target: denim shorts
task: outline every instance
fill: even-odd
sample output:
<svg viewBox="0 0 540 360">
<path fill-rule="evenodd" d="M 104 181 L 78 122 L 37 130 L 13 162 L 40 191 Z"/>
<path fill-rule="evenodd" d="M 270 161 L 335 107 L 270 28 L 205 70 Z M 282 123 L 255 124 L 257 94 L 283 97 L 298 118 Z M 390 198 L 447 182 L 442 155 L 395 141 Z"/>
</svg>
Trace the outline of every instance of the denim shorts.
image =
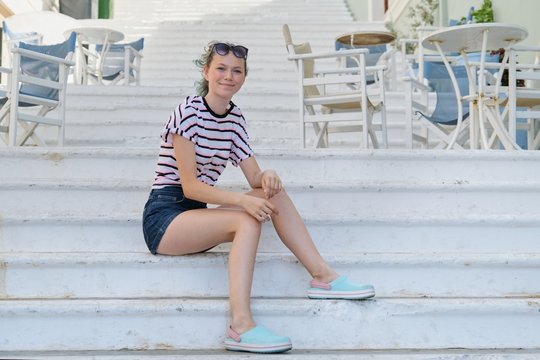
<svg viewBox="0 0 540 360">
<path fill-rule="evenodd" d="M 169 224 L 180 214 L 185 211 L 196 209 L 206 208 L 208 204 L 185 198 L 181 186 L 167 186 L 160 189 L 152 189 L 144 208 L 143 217 L 143 231 L 146 244 L 151 253 L 155 254 L 161 240 Z"/>
</svg>

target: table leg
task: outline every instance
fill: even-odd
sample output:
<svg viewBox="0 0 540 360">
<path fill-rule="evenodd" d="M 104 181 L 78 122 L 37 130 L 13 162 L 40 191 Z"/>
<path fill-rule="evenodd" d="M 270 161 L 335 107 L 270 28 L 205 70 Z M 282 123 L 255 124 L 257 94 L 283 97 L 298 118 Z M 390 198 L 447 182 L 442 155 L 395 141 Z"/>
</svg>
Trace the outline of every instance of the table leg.
<svg viewBox="0 0 540 360">
<path fill-rule="evenodd" d="M 439 42 L 433 42 L 436 48 L 444 63 L 449 75 L 456 95 L 458 114 L 457 123 L 450 141 L 447 148 L 452 148 L 456 142 L 458 136 L 461 131 L 463 120 L 463 106 L 462 104 L 463 98 L 457 81 L 453 70 L 449 62 L 441 48 Z"/>
</svg>

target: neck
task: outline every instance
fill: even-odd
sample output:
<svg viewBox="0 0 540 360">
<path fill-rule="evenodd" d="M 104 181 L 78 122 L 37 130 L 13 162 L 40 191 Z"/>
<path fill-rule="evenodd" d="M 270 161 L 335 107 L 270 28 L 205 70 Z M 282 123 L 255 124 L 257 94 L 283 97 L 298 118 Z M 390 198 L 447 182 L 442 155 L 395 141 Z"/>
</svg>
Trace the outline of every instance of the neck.
<svg viewBox="0 0 540 360">
<path fill-rule="evenodd" d="M 213 96 L 210 94 L 205 95 L 205 99 L 207 103 L 214 112 L 218 114 L 225 114 L 227 111 L 229 107 L 230 99 L 229 99 Z"/>
</svg>

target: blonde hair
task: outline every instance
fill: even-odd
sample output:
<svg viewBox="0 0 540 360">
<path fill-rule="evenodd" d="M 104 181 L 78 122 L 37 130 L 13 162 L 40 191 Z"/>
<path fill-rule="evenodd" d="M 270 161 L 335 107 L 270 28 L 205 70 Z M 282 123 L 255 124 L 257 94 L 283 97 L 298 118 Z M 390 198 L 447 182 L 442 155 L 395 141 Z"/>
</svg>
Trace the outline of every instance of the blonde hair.
<svg viewBox="0 0 540 360">
<path fill-rule="evenodd" d="M 201 75 L 201 79 L 195 82 L 195 88 L 197 94 L 204 97 L 208 94 L 209 87 L 208 81 L 204 77 L 203 71 L 205 67 L 210 66 L 213 59 L 214 53 L 213 48 L 214 44 L 222 42 L 214 40 L 209 42 L 205 48 L 204 51 L 199 58 L 193 61 L 196 66 L 200 69 Z M 244 59 L 244 65 L 245 75 L 247 76 L 248 71 L 247 64 L 247 59 Z M 236 45 L 236 44 L 228 42 L 223 42 L 231 47 Z"/>
</svg>

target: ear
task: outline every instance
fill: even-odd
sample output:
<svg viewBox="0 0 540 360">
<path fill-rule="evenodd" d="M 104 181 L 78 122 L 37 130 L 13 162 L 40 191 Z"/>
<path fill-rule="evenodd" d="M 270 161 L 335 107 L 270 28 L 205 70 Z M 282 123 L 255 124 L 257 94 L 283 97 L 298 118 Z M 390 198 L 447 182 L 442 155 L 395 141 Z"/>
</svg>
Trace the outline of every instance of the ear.
<svg viewBox="0 0 540 360">
<path fill-rule="evenodd" d="M 208 81 L 208 73 L 209 69 L 207 64 L 206 67 L 205 65 L 202 72 L 205 79 L 206 80 Z"/>
</svg>

